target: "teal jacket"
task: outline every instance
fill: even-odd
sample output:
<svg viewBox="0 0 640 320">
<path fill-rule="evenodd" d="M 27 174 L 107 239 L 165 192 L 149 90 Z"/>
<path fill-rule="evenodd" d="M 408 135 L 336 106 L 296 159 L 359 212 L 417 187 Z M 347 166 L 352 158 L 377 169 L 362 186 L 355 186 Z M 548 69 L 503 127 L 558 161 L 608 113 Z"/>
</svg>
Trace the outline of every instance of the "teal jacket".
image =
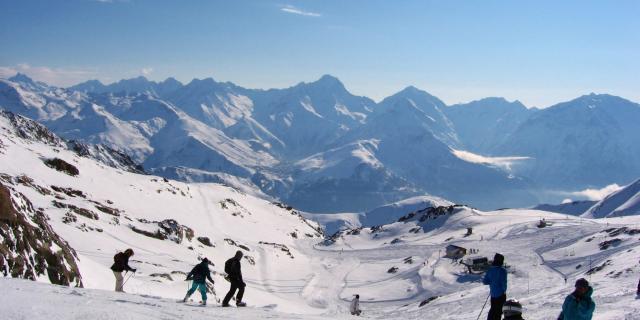
<svg viewBox="0 0 640 320">
<path fill-rule="evenodd" d="M 588 291 L 582 298 L 578 298 L 572 293 L 566 297 L 562 307 L 562 312 L 558 320 L 591 320 L 595 309 L 595 303 L 592 299 L 591 296 L 593 292 L 593 288 L 589 287 Z"/>
</svg>

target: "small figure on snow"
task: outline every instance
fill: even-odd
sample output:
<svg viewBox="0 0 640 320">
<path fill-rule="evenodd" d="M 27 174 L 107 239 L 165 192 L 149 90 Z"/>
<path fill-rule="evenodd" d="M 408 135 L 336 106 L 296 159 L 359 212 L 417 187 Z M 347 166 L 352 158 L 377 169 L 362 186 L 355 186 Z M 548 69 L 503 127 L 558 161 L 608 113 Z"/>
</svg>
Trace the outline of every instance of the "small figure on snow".
<svg viewBox="0 0 640 320">
<path fill-rule="evenodd" d="M 487 320 L 501 320 L 502 308 L 506 300 L 507 280 L 507 274 L 506 270 L 503 266 L 504 262 L 504 256 L 496 252 L 491 268 L 486 273 L 483 279 L 483 284 L 490 286 L 491 305 Z"/>
<path fill-rule="evenodd" d="M 213 285 L 215 281 L 211 278 L 209 266 L 209 260 L 205 257 L 200 263 L 195 266 L 187 276 L 185 280 L 192 280 L 193 282 L 192 287 L 188 291 L 184 297 L 183 302 L 187 302 L 189 298 L 196 290 L 200 291 L 202 299 L 202 305 L 206 306 L 207 298 L 207 291 L 206 282 L 207 278 Z"/>
<path fill-rule="evenodd" d="M 350 307 L 350 311 L 351 315 L 354 315 L 359 316 L 362 314 L 362 310 L 360 309 L 359 302 L 359 298 L 360 298 L 358 294 L 357 293 L 351 303 Z"/>
<path fill-rule="evenodd" d="M 225 263 L 225 271 L 227 274 L 228 279 L 230 283 L 230 288 L 228 292 L 223 301 L 222 307 L 229 307 L 229 302 L 234 295 L 237 289 L 238 292 L 236 296 L 236 307 L 246 307 L 246 303 L 242 302 L 244 292 L 246 285 L 243 280 L 241 270 L 241 260 L 243 256 L 243 252 L 238 250 L 235 255 L 235 256 L 229 259 Z"/>
<path fill-rule="evenodd" d="M 503 320 L 524 320 L 522 317 L 522 306 L 520 302 L 518 300 L 514 299 L 508 299 L 510 300 L 506 301 L 502 309 L 503 316 L 504 316 Z"/>
<path fill-rule="evenodd" d="M 124 282 L 124 278 L 122 274 L 123 271 L 131 272 L 135 273 L 138 269 L 131 268 L 128 264 L 129 258 L 133 256 L 134 254 L 133 250 L 130 248 L 122 252 L 117 253 L 114 257 L 114 263 L 111 267 L 111 271 L 112 270 L 116 279 L 115 290 L 117 292 L 124 292 L 123 288 Z"/>
<path fill-rule="evenodd" d="M 574 292 L 566 297 L 562 307 L 562 311 L 557 320 L 591 320 L 595 307 L 595 303 L 591 297 L 593 289 L 585 278 L 581 278 L 576 281 Z"/>
</svg>

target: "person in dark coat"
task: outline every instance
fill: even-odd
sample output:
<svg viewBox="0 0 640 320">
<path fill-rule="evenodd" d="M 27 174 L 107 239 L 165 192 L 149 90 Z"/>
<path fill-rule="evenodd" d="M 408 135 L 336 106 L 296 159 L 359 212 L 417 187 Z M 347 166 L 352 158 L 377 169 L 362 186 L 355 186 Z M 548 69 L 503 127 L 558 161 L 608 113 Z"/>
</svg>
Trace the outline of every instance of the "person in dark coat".
<svg viewBox="0 0 640 320">
<path fill-rule="evenodd" d="M 230 282 L 230 288 L 223 301 L 222 306 L 225 307 L 229 307 L 229 302 L 234 295 L 237 289 L 238 292 L 236 296 L 236 306 L 241 307 L 245 307 L 246 303 L 242 302 L 244 291 L 246 285 L 243 280 L 241 270 L 241 260 L 244 254 L 240 251 L 237 251 L 235 256 L 226 261 L 225 266 L 225 271 L 228 275 L 228 279 Z"/>
<path fill-rule="evenodd" d="M 197 290 L 199 289 L 202 299 L 202 304 L 206 306 L 207 296 L 207 291 L 206 282 L 207 278 L 213 285 L 215 281 L 211 278 L 209 266 L 210 261 L 205 257 L 200 263 L 195 266 L 187 276 L 186 280 L 192 280 L 193 282 L 192 287 L 188 290 L 182 302 L 186 302 L 191 295 Z"/>
<path fill-rule="evenodd" d="M 562 307 L 562 311 L 557 320 L 591 320 L 596 307 L 595 303 L 591 297 L 593 292 L 593 289 L 585 278 L 581 278 L 575 282 L 575 291 L 566 297 Z"/>
<path fill-rule="evenodd" d="M 483 278 L 483 284 L 490 286 L 491 305 L 487 320 L 501 320 L 503 306 L 506 300 L 507 280 L 507 274 L 506 270 L 503 266 L 504 262 L 504 256 L 498 253 L 496 253 L 494 257 L 492 265 Z"/>
<path fill-rule="evenodd" d="M 112 270 L 116 279 L 115 292 L 123 292 L 123 284 L 124 286 L 122 271 L 130 271 L 135 273 L 138 269 L 131 268 L 128 264 L 129 260 L 134 254 L 133 250 L 130 248 L 122 252 L 117 253 L 114 257 L 114 263 L 111 267 L 111 271 Z"/>
</svg>

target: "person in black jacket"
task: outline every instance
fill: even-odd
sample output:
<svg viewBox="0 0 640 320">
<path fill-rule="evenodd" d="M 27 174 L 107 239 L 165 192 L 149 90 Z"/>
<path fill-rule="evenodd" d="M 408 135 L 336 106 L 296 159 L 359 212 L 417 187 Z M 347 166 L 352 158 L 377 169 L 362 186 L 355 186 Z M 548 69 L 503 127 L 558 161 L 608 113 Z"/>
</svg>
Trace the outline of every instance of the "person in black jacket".
<svg viewBox="0 0 640 320">
<path fill-rule="evenodd" d="M 229 302 L 234 295 L 237 289 L 238 291 L 236 298 L 236 307 L 245 307 L 246 303 L 242 302 L 244 291 L 246 285 L 243 281 L 241 270 L 241 260 L 244 254 L 240 251 L 237 251 L 234 257 L 226 261 L 225 266 L 225 271 L 228 275 L 228 279 L 231 283 L 229 291 L 225 297 L 222 306 L 225 307 L 229 307 Z"/>
<path fill-rule="evenodd" d="M 138 270 L 131 268 L 128 264 L 129 258 L 133 256 L 134 254 L 133 250 L 130 248 L 122 252 L 117 253 L 114 257 L 114 263 L 111 267 L 111 271 L 112 270 L 116 279 L 115 292 L 123 292 L 123 278 L 122 271 L 130 271 L 135 273 Z"/>
<path fill-rule="evenodd" d="M 187 276 L 187 280 L 193 280 L 193 285 L 188 291 L 185 297 L 184 296 L 183 302 L 186 302 L 191 295 L 199 288 L 202 298 L 202 304 L 206 306 L 207 297 L 206 292 L 207 294 L 206 280 L 208 279 L 213 285 L 214 281 L 211 277 L 209 267 L 209 260 L 205 257 L 200 263 L 195 266 Z"/>
</svg>

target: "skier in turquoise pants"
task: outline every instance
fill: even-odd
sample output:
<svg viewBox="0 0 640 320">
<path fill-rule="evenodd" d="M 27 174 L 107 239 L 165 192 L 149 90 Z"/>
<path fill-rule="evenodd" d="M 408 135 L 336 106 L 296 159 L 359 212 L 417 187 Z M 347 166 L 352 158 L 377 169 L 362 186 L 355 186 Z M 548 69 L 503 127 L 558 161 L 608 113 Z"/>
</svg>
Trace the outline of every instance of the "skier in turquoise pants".
<svg viewBox="0 0 640 320">
<path fill-rule="evenodd" d="M 197 264 L 187 276 L 187 280 L 193 280 L 192 287 L 188 291 L 186 295 L 183 300 L 185 303 L 191 295 L 197 290 L 199 290 L 201 294 L 202 298 L 202 304 L 206 306 L 207 296 L 207 291 L 206 282 L 207 278 L 213 285 L 214 281 L 210 276 L 209 263 L 209 259 L 205 258 L 198 264 Z"/>
</svg>

